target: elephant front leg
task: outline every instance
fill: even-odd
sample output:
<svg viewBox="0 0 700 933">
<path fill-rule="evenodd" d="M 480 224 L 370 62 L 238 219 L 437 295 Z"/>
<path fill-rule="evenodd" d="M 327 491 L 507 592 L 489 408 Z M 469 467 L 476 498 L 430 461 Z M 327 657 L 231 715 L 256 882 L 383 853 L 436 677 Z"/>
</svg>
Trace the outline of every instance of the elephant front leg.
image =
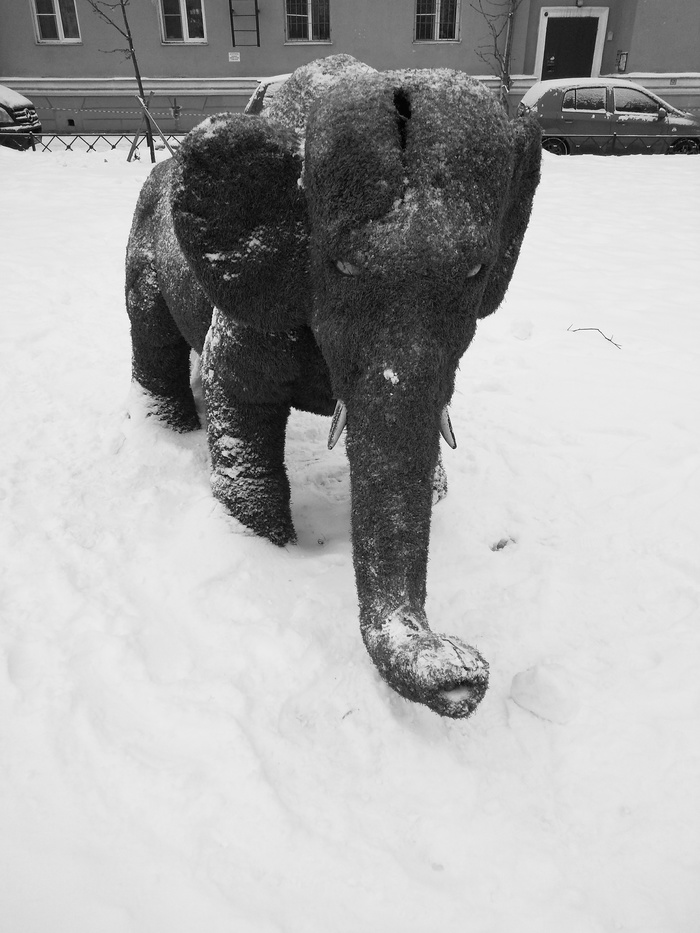
<svg viewBox="0 0 700 933">
<path fill-rule="evenodd" d="M 276 545 L 283 546 L 296 540 L 290 509 L 290 490 L 284 464 L 285 431 L 290 408 L 284 404 L 259 404 L 242 401 L 226 390 L 214 371 L 203 367 L 203 380 L 208 422 L 207 429 L 212 468 L 211 481 L 213 493 L 231 515 L 256 534 L 267 538 Z"/>
</svg>

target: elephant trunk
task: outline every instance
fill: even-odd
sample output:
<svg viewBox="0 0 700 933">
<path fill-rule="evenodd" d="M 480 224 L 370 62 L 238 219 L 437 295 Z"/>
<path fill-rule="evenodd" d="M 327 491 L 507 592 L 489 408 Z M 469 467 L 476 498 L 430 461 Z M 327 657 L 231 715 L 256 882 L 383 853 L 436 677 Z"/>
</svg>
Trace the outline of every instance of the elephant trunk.
<svg viewBox="0 0 700 933">
<path fill-rule="evenodd" d="M 467 717 L 483 698 L 488 682 L 488 666 L 476 651 L 455 638 L 432 633 L 425 615 L 426 579 L 434 478 L 438 457 L 440 422 L 446 399 L 433 372 L 429 378 L 404 375 L 408 368 L 383 364 L 371 366 L 357 384 L 347 405 L 347 451 L 351 469 L 353 555 L 359 600 L 361 631 L 367 649 L 384 680 L 403 697 L 425 704 L 444 716 Z"/>
</svg>

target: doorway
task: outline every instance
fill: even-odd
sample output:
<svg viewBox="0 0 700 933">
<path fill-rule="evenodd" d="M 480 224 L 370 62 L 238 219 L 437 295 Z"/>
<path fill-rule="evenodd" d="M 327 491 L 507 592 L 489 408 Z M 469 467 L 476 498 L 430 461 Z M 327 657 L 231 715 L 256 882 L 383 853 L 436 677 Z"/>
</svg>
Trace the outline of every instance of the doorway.
<svg viewBox="0 0 700 933">
<path fill-rule="evenodd" d="M 568 18 L 548 17 L 541 79 L 577 77 L 588 77 L 592 75 L 593 58 L 598 26 L 598 21 L 591 17 L 576 19 Z"/>
<path fill-rule="evenodd" d="M 545 7 L 541 10 L 535 66 L 535 75 L 544 80 L 560 78 L 598 76 L 600 72 L 608 15 L 608 7 Z"/>
</svg>

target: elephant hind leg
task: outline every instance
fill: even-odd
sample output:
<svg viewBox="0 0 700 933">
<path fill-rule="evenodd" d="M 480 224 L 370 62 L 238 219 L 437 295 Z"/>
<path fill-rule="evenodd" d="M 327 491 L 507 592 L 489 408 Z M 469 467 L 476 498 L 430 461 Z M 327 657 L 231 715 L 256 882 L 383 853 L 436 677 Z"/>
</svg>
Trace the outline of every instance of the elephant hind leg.
<svg viewBox="0 0 700 933">
<path fill-rule="evenodd" d="M 200 425 L 190 384 L 190 347 L 178 330 L 164 300 L 155 287 L 151 288 L 143 280 L 127 290 L 127 305 L 131 322 L 132 352 L 132 377 L 146 392 L 149 397 L 151 413 L 172 429 L 182 433 L 198 429 Z"/>
<path fill-rule="evenodd" d="M 148 394 L 150 403 L 151 413 L 173 430 L 183 433 L 195 430 L 201 427 L 190 385 L 190 347 L 182 338 L 179 343 L 144 349 L 143 345 L 134 344 L 132 360 L 132 377 Z"/>
</svg>

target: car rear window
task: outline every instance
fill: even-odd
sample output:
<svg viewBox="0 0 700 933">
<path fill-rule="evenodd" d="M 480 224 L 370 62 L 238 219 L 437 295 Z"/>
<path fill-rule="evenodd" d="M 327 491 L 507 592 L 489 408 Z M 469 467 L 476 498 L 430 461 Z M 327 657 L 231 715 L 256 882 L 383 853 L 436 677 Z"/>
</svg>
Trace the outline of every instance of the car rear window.
<svg viewBox="0 0 700 933">
<path fill-rule="evenodd" d="M 605 87 L 587 87 L 567 90 L 563 95 L 562 106 L 562 110 L 576 110 L 597 111 L 606 109 L 606 102 Z"/>
<path fill-rule="evenodd" d="M 616 87 L 614 90 L 615 110 L 618 112 L 631 113 L 657 113 L 659 108 L 658 103 L 646 95 L 634 89 Z"/>
</svg>

